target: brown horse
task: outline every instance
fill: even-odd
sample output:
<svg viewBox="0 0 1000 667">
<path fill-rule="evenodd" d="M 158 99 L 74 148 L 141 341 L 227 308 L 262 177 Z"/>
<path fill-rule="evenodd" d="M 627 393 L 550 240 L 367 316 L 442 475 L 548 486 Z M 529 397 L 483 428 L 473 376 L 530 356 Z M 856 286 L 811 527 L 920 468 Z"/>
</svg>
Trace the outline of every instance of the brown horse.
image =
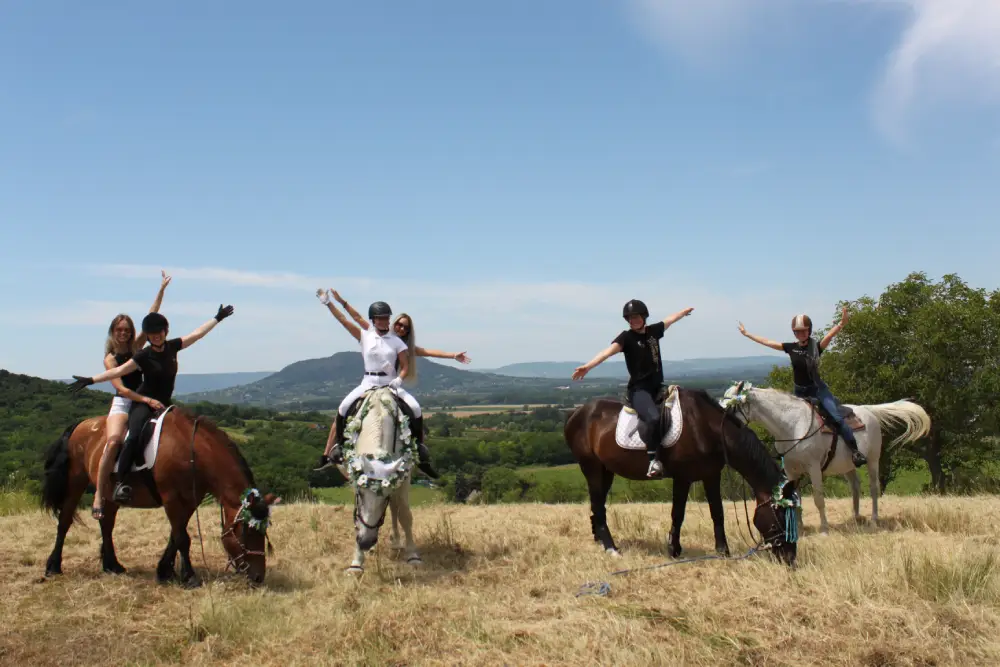
<svg viewBox="0 0 1000 667">
<path fill-rule="evenodd" d="M 279 501 L 271 493 L 264 497 L 257 491 L 251 470 L 235 445 L 223 431 L 204 417 L 198 418 L 174 406 L 164 417 L 159 446 L 152 471 L 129 472 L 129 478 L 134 490 L 132 499 L 127 506 L 139 508 L 164 508 L 171 525 L 170 537 L 157 569 L 157 580 L 164 584 L 176 577 L 174 565 L 177 552 L 181 554 L 181 582 L 188 587 L 201 585 L 188 555 L 191 541 L 187 531 L 187 523 L 207 493 L 215 496 L 222 508 L 222 540 L 229 557 L 229 564 L 247 576 L 252 585 L 262 583 L 266 572 L 265 540 L 271 505 Z M 106 417 L 102 416 L 71 425 L 46 453 L 42 505 L 58 518 L 56 542 L 46 566 L 46 575 L 61 574 L 62 548 L 67 531 L 78 516 L 78 502 L 90 484 L 95 483 L 106 439 L 104 434 Z M 103 518 L 100 522 L 102 536 L 101 559 L 104 572 L 123 574 L 126 569 L 117 561 L 112 536 L 119 505 L 107 498 Z"/>
<path fill-rule="evenodd" d="M 721 496 L 721 471 L 727 463 L 745 478 L 753 489 L 757 504 L 753 521 L 774 554 L 787 563 L 794 564 L 797 551 L 795 525 L 786 523 L 786 512 L 789 506 L 797 506 L 798 496 L 793 485 L 784 478 L 780 470 L 754 432 L 741 424 L 704 391 L 679 388 L 678 393 L 683 419 L 682 433 L 676 444 L 659 452 L 667 477 L 673 478 L 672 524 L 668 540 L 669 553 L 673 558 L 681 554 L 680 533 L 690 486 L 695 481 L 703 481 L 715 529 L 715 548 L 720 554 L 729 555 L 724 528 L 724 514 Z M 591 505 L 592 536 L 610 553 L 619 553 L 606 522 L 606 500 L 616 474 L 631 480 L 647 480 L 648 459 L 645 450 L 626 450 L 617 444 L 615 432 L 622 402 L 605 397 L 589 401 L 575 410 L 568 418 L 564 428 L 564 436 L 587 481 Z"/>
</svg>

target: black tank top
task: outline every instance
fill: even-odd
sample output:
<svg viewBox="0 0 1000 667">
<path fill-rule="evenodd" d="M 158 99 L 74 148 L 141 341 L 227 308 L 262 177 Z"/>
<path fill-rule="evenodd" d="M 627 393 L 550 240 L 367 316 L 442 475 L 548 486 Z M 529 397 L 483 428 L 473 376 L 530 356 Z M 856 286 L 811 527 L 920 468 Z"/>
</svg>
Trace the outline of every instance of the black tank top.
<svg viewBox="0 0 1000 667">
<path fill-rule="evenodd" d="M 142 374 L 141 370 L 137 370 L 120 378 L 123 385 L 128 389 L 132 391 L 137 391 L 142 381 Z M 130 360 L 134 356 L 130 353 L 122 353 L 113 355 L 117 366 L 120 366 Z"/>
</svg>

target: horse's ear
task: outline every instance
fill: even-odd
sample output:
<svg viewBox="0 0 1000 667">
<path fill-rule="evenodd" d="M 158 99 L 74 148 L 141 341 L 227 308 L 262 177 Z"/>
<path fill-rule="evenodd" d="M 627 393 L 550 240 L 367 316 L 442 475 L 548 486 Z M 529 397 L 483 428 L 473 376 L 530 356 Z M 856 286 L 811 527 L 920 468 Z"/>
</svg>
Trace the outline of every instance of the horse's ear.
<svg viewBox="0 0 1000 667">
<path fill-rule="evenodd" d="M 735 394 L 736 395 L 737 395 L 741 392 L 743 387 L 745 383 L 745 381 L 741 381 L 736 385 Z"/>
<path fill-rule="evenodd" d="M 282 498 L 277 496 L 272 493 L 270 493 L 265 495 L 264 500 L 265 504 L 269 506 L 281 504 Z"/>
</svg>

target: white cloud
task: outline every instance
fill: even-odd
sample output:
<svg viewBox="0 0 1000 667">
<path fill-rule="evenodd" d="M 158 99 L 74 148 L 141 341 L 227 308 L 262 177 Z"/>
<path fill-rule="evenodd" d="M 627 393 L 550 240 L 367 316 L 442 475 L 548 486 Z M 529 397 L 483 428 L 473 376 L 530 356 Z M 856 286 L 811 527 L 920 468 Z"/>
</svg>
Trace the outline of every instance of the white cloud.
<svg viewBox="0 0 1000 667">
<path fill-rule="evenodd" d="M 795 11 L 810 6 L 841 4 L 846 11 L 867 12 L 883 7 L 907 11 L 907 21 L 883 63 L 872 63 L 873 72 L 881 69 L 872 97 L 874 119 L 878 128 L 892 140 L 903 141 L 911 120 L 939 104 L 970 105 L 1000 103 L 1000 0 L 805 0 L 798 2 L 783 0 L 629 0 L 630 15 L 644 33 L 670 52 L 696 64 L 735 60 L 742 45 L 753 41 L 770 40 L 775 23 L 780 19 L 789 20 Z M 849 39 L 845 37 L 844 48 L 850 48 Z"/>
</svg>

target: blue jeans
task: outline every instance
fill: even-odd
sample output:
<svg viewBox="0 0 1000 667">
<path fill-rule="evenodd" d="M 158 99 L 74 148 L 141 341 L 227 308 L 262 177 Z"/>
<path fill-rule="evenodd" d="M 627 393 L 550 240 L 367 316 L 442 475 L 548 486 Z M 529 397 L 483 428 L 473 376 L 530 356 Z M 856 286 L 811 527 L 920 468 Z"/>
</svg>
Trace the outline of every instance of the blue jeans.
<svg viewBox="0 0 1000 667">
<path fill-rule="evenodd" d="M 841 416 L 840 409 L 840 403 L 825 383 L 821 382 L 816 385 L 809 387 L 795 385 L 794 394 L 801 398 L 816 398 L 821 406 L 836 425 L 841 436 L 853 451 L 857 449 L 857 443 L 852 429 Z"/>
</svg>

